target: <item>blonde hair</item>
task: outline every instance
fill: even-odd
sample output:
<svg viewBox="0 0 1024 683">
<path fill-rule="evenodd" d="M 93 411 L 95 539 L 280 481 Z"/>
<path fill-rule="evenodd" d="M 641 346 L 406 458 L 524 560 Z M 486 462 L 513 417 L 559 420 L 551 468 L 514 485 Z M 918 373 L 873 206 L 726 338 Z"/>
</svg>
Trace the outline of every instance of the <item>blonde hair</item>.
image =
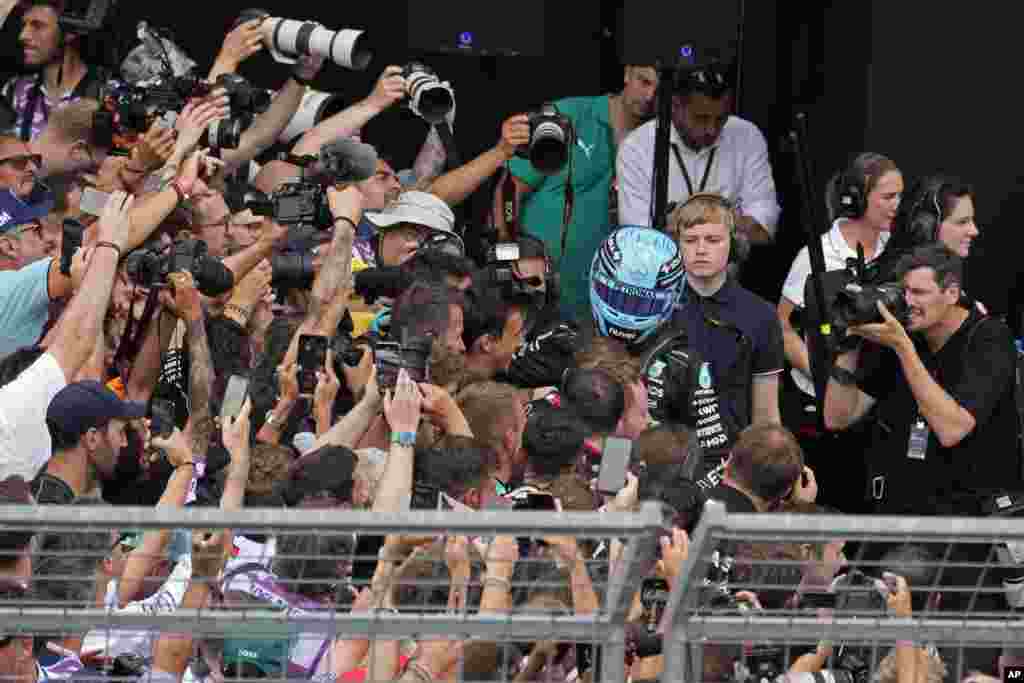
<svg viewBox="0 0 1024 683">
<path fill-rule="evenodd" d="M 673 210 L 669 216 L 668 224 L 670 234 L 678 239 L 681 235 L 682 230 L 698 225 L 713 223 L 720 223 L 726 226 L 732 238 L 735 239 L 736 231 L 736 219 L 735 212 L 731 203 L 720 195 L 712 193 L 695 193 L 688 200 Z"/>
</svg>

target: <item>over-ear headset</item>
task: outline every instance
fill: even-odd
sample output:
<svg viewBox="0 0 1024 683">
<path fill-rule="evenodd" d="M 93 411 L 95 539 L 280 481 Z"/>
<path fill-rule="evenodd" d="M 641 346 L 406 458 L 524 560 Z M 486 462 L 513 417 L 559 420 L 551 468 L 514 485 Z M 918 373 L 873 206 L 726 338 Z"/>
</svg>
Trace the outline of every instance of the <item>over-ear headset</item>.
<svg viewBox="0 0 1024 683">
<path fill-rule="evenodd" d="M 673 211 L 680 210 L 696 200 L 710 201 L 728 214 L 729 218 L 728 224 L 730 241 L 729 262 L 734 263 L 742 262 L 748 254 L 749 246 L 745 240 L 739 239 L 737 235 L 735 206 L 732 202 L 717 193 L 703 192 L 698 192 L 693 194 Z"/>
<path fill-rule="evenodd" d="M 867 207 L 867 195 L 863 175 L 858 169 L 856 161 L 840 175 L 837 182 L 836 192 L 838 202 L 835 208 L 837 216 L 852 219 L 859 219 L 865 215 Z"/>
<path fill-rule="evenodd" d="M 934 242 L 939 239 L 939 227 L 944 217 L 942 208 L 941 195 L 948 183 L 942 178 L 925 183 L 906 215 L 905 228 L 914 244 L 924 244 Z"/>
</svg>

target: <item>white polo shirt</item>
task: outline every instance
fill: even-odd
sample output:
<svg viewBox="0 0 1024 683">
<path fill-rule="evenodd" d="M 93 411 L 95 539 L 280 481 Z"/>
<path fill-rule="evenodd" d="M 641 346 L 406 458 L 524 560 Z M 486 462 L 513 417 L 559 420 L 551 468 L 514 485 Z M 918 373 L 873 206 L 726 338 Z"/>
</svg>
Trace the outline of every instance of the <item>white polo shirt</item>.
<svg viewBox="0 0 1024 683">
<path fill-rule="evenodd" d="M 848 259 L 857 258 L 856 245 L 852 246 L 847 242 L 840 229 L 840 224 L 848 219 L 840 218 L 834 222 L 831 229 L 821 237 L 826 271 L 846 269 Z M 782 297 L 798 308 L 804 306 L 804 296 L 806 281 L 811 273 L 808 248 L 804 246 L 796 255 L 782 288 Z M 813 380 L 810 376 L 793 367 L 791 374 L 794 381 L 800 389 L 810 396 L 815 396 Z M 890 231 L 879 232 L 874 251 L 874 259 L 880 255 L 890 237 Z"/>
<path fill-rule="evenodd" d="M 695 153 L 685 145 L 673 125 L 670 140 L 678 151 L 691 182 L 693 192 L 711 192 L 719 194 L 735 204 L 743 213 L 753 218 L 771 235 L 775 234 L 781 209 L 778 203 L 765 138 L 755 124 L 736 116 L 729 116 L 715 145 Z M 652 200 L 652 181 L 656 126 L 656 119 L 637 128 L 620 145 L 617 158 L 618 207 L 620 225 L 650 226 L 650 208 Z M 682 203 L 691 195 L 678 159 L 670 147 L 668 201 Z M 700 185 L 707 173 L 707 181 L 702 190 Z"/>
</svg>

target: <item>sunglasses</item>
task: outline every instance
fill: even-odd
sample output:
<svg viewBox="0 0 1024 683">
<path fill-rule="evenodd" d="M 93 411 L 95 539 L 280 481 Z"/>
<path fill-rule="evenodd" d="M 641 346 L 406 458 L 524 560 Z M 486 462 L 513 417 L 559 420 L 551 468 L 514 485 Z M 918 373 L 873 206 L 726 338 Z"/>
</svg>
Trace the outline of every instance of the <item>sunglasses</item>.
<svg viewBox="0 0 1024 683">
<path fill-rule="evenodd" d="M 9 164 L 20 170 L 24 170 L 30 162 L 37 168 L 41 167 L 42 163 L 42 157 L 38 154 L 24 154 L 22 155 L 17 155 L 0 159 L 0 164 Z"/>
</svg>

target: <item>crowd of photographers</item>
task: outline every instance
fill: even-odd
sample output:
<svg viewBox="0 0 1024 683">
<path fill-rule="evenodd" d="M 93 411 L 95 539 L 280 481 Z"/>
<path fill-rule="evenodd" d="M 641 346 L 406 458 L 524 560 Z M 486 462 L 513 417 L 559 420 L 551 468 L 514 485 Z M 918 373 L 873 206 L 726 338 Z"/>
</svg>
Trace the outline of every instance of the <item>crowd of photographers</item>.
<svg viewBox="0 0 1024 683">
<path fill-rule="evenodd" d="M 629 65 L 619 94 L 564 99 L 506 119 L 495 147 L 463 165 L 452 165 L 455 90 L 422 63 L 385 67 L 368 97 L 340 109 L 309 87 L 326 63 L 359 70 L 370 63 L 363 34 L 244 11 L 207 74 L 159 28 L 139 25 L 139 44 L 115 71 L 86 61 L 97 13 L 74 15 L 58 0 L 5 1 L 0 18 L 15 11 L 25 71 L 3 86 L 5 131 L 0 140 L 0 503 L 365 509 L 630 511 L 647 499 L 664 503 L 667 525 L 630 611 L 627 656 L 631 681 L 656 680 L 661 672 L 661 611 L 687 560 L 689 537 L 708 498 L 736 513 L 1008 514 L 1022 509 L 1017 354 L 1009 329 L 964 292 L 962 265 L 977 234 L 971 188 L 952 178 L 925 178 L 906 197 L 898 166 L 881 155 L 861 154 L 827 190 L 833 225 L 820 239 L 828 276 L 817 290 L 808 248 L 797 254 L 776 308 L 738 284 L 749 245 L 771 243 L 780 214 L 764 139 L 755 125 L 731 114 L 730 77 L 713 64 L 683 69 L 674 84 L 668 219 L 651 215 L 656 69 Z M 0 597 L 149 614 L 196 607 L 260 607 L 300 614 L 326 610 L 596 614 L 609 576 L 626 569 L 619 540 L 313 535 L 197 534 L 120 532 L 0 533 Z M 0 631 L 0 677 L 20 683 L 114 675 L 167 681 L 278 677 L 336 680 L 571 680 L 595 677 L 596 646 L 451 640 L 389 641 L 307 635 L 291 639 L 204 639 L 181 633 L 114 631 L 28 636 Z M 1017 545 L 955 547 L 944 557 L 924 545 L 860 544 L 865 567 L 849 568 L 843 544 L 724 544 L 702 584 L 707 608 L 730 610 L 871 610 L 901 617 L 1015 610 L 1022 601 Z M 961 666 L 928 643 L 901 642 L 874 655 L 826 643 L 787 657 L 754 648 L 704 647 L 704 680 L 941 681 Z M 371 119 L 402 101 L 431 126 L 412 168 L 396 170 L 360 132 Z M 271 94 L 234 73 L 243 61 L 262 51 L 295 65 L 287 81 Z M 455 214 L 470 194 L 493 186 L 493 213 L 467 231 Z M 967 662 L 976 681 L 997 675 L 1016 653 L 985 650 Z M 938 573 L 940 559 L 983 563 L 995 554 L 995 569 Z M 814 356 L 825 357 L 824 401 L 815 402 Z M 994 589 L 976 598 L 942 590 L 955 584 Z M 814 337 L 824 319 L 836 341 Z M 775 559 L 792 572 L 759 570 Z"/>
</svg>

